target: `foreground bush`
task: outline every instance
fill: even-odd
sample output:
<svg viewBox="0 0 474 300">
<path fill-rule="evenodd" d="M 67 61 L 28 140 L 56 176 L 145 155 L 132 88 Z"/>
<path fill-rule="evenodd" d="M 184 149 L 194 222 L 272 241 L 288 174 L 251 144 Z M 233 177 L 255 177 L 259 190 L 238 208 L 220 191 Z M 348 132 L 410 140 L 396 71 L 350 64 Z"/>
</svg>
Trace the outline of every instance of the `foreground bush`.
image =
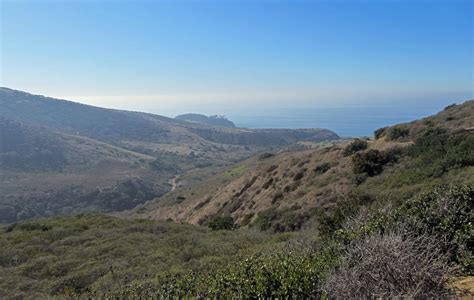
<svg viewBox="0 0 474 300">
<path fill-rule="evenodd" d="M 363 222 L 357 222 L 337 232 L 337 236 L 346 244 L 363 236 L 384 232 L 403 226 L 407 231 L 420 236 L 425 235 L 434 237 L 441 241 L 441 249 L 447 254 L 450 261 L 460 266 L 465 274 L 474 274 L 474 258 L 473 253 L 474 233 L 474 185 L 463 186 L 437 186 L 432 191 L 408 200 L 400 206 L 387 212 L 379 212 L 370 216 Z"/>
<path fill-rule="evenodd" d="M 377 234 L 363 238 L 352 243 L 345 249 L 345 256 L 341 265 L 331 274 L 325 285 L 325 291 L 332 298 L 342 299 L 357 298 L 438 298 L 452 294 L 447 281 L 453 270 L 448 264 L 446 255 L 440 249 L 440 244 L 435 237 L 423 235 L 419 236 L 400 233 L 387 233 L 383 235 Z"/>
<path fill-rule="evenodd" d="M 328 246 L 324 250 L 316 252 L 307 248 L 289 252 L 264 255 L 255 255 L 247 258 L 238 263 L 219 270 L 212 271 L 207 274 L 190 273 L 184 276 L 172 278 L 161 278 L 156 282 L 151 282 L 147 285 L 140 283 L 133 285 L 118 293 L 113 293 L 115 297 L 168 297 L 176 298 L 187 297 L 210 298 L 246 298 L 306 298 L 313 297 L 318 299 L 321 295 L 321 288 L 323 280 L 337 260 L 334 249 Z"/>
<path fill-rule="evenodd" d="M 430 192 L 408 201 L 394 212 L 394 217 L 398 222 L 406 224 L 411 231 L 418 234 L 427 234 L 438 237 L 442 242 L 443 250 L 448 253 L 450 260 L 461 266 L 465 272 L 472 274 L 474 271 L 474 258 L 473 254 L 474 248 L 474 185 L 468 186 L 439 186 L 435 188 Z"/>
</svg>

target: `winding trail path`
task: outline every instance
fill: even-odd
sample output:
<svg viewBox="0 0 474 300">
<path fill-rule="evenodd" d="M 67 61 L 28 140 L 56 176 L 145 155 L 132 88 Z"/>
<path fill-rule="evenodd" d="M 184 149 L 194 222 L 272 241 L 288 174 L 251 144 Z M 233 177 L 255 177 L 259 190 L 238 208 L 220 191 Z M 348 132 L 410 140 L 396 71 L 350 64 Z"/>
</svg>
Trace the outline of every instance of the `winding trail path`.
<svg viewBox="0 0 474 300">
<path fill-rule="evenodd" d="M 172 192 L 176 190 L 177 186 L 177 182 L 181 176 L 183 174 L 179 174 L 177 175 L 173 178 L 171 182 L 172 186 L 171 190 L 170 191 Z"/>
<path fill-rule="evenodd" d="M 170 192 L 172 192 L 176 190 L 178 186 L 178 181 L 180 178 L 182 176 L 189 173 L 199 170 L 199 168 L 195 168 L 197 169 L 193 169 L 181 174 L 176 175 L 171 181 L 171 185 L 172 185 Z"/>
</svg>

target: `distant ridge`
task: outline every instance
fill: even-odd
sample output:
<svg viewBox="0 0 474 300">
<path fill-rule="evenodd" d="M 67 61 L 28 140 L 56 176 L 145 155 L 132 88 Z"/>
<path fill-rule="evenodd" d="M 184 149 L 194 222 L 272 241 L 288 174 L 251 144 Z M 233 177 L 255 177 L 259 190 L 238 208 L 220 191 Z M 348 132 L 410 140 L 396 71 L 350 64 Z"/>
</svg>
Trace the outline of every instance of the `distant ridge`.
<svg viewBox="0 0 474 300">
<path fill-rule="evenodd" d="M 206 116 L 201 114 L 189 113 L 188 114 L 184 114 L 176 116 L 175 119 L 183 121 L 192 122 L 210 125 L 217 126 L 232 128 L 236 127 L 234 123 L 229 120 L 224 116 L 215 115 L 211 116 Z"/>
<path fill-rule="evenodd" d="M 196 122 L 187 122 L 154 114 L 102 108 L 70 101 L 51 98 L 0 87 L 0 116 L 13 119 L 27 124 L 43 126 L 69 133 L 88 137 L 123 147 L 129 147 L 132 140 L 144 143 L 159 143 L 196 144 L 200 142 L 206 143 L 211 142 L 215 143 L 250 146 L 269 146 L 286 145 L 305 140 L 314 141 L 339 139 L 338 135 L 328 129 L 267 129 L 263 130 L 221 126 Z M 226 120 L 218 117 L 210 117 L 209 120 L 221 121 Z"/>
<path fill-rule="evenodd" d="M 130 209 L 162 195 L 172 189 L 173 178 L 188 171 L 201 168 L 218 168 L 238 162 L 259 152 L 273 150 L 302 141 L 318 141 L 339 138 L 334 132 L 324 129 L 289 130 L 275 129 L 247 129 L 222 126 L 231 122 L 217 116 L 206 118 L 211 121 L 218 121 L 221 125 L 184 121 L 148 113 L 109 109 L 52 98 L 0 87 L 0 181 L 1 185 L 0 202 L 0 223 L 10 223 L 23 219 L 92 211 L 110 212 Z"/>
</svg>

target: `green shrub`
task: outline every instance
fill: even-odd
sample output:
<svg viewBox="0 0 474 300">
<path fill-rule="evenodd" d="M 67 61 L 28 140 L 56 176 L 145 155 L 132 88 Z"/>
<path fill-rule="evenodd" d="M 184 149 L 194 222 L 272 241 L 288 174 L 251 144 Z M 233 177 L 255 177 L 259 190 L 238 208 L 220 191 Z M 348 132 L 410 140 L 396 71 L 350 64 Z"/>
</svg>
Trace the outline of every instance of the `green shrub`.
<svg viewBox="0 0 474 300">
<path fill-rule="evenodd" d="M 114 296 L 128 298 L 138 297 L 151 298 L 149 297 L 182 298 L 194 297 L 203 298 L 227 298 L 250 299 L 280 298 L 284 299 L 293 298 L 320 298 L 322 282 L 332 266 L 336 264 L 338 258 L 335 251 L 332 247 L 327 247 L 321 251 L 316 252 L 309 248 L 292 250 L 285 253 L 279 252 L 274 254 L 256 255 L 241 259 L 239 263 L 229 265 L 217 270 L 212 270 L 206 274 L 200 273 L 189 273 L 175 278 L 161 277 L 155 282 L 146 285 L 138 283 L 130 285 L 125 290 L 111 294 Z"/>
<path fill-rule="evenodd" d="M 368 177 L 369 176 L 365 173 L 355 173 L 357 174 L 353 174 L 351 178 L 351 182 L 356 185 L 359 185 L 365 182 Z"/>
<path fill-rule="evenodd" d="M 237 226 L 234 222 L 233 218 L 230 216 L 218 216 L 211 220 L 208 225 L 212 230 L 232 230 L 237 228 Z"/>
<path fill-rule="evenodd" d="M 439 177 L 451 170 L 458 169 L 470 166 L 474 166 L 474 134 L 464 131 L 450 132 L 443 128 L 436 128 L 430 128 L 422 132 L 415 141 L 414 145 L 409 148 L 407 152 L 411 157 L 412 161 L 405 169 L 400 176 L 414 178 L 418 181 L 424 179 L 432 177 Z M 408 183 L 413 184 L 413 178 Z"/>
<path fill-rule="evenodd" d="M 314 173 L 320 175 L 318 174 L 322 174 L 328 171 L 331 167 L 332 166 L 328 163 L 324 163 L 317 165 L 314 169 Z"/>
<path fill-rule="evenodd" d="M 359 211 L 360 207 L 365 206 L 372 202 L 374 199 L 368 195 L 363 193 L 353 193 L 341 201 L 336 202 L 336 205 L 332 207 L 325 211 L 318 210 L 317 213 L 318 224 L 318 228 L 319 232 L 322 237 L 329 238 L 333 235 L 335 231 L 341 229 L 346 219 L 356 215 Z"/>
<path fill-rule="evenodd" d="M 443 250 L 449 254 L 449 260 L 461 266 L 465 273 L 472 274 L 474 270 L 473 242 L 474 185 L 464 186 L 450 186 L 442 185 L 436 187 L 431 191 L 413 198 L 405 202 L 400 206 L 387 212 L 381 212 L 373 214 L 364 221 L 337 232 L 337 236 L 343 239 L 345 243 L 362 236 L 379 232 L 385 232 L 397 228 L 405 228 L 408 232 L 419 235 L 428 235 L 433 236 L 443 242 Z"/>
<path fill-rule="evenodd" d="M 274 156 L 274 154 L 272 153 L 267 152 L 260 154 L 258 157 L 259 160 L 264 160 Z"/>
<path fill-rule="evenodd" d="M 391 127 L 387 129 L 386 134 L 386 139 L 390 141 L 400 140 L 401 139 L 408 136 L 410 131 L 408 130 L 410 129 L 398 126 L 394 126 L 396 127 Z"/>
<path fill-rule="evenodd" d="M 344 156 L 348 156 L 353 154 L 359 151 L 367 149 L 368 145 L 367 141 L 359 139 L 356 139 L 353 141 L 344 149 L 343 154 Z"/>
<path fill-rule="evenodd" d="M 439 186 L 435 188 L 430 192 L 415 198 L 405 203 L 395 214 L 395 218 L 400 222 L 406 223 L 415 232 L 419 234 L 430 234 L 438 237 L 444 242 L 444 250 L 450 254 L 450 259 L 461 265 L 468 273 L 474 272 L 474 258 L 473 254 L 474 238 L 473 234 L 474 230 L 474 185 L 469 186 Z"/>
<path fill-rule="evenodd" d="M 37 230 L 44 231 L 48 231 L 52 229 L 53 227 L 50 225 L 46 225 L 38 222 L 30 221 L 29 222 L 23 223 L 17 226 L 18 229 L 25 231 L 33 231 Z M 7 232 L 9 232 L 8 229 Z"/>
<path fill-rule="evenodd" d="M 293 176 L 293 180 L 295 181 L 298 181 L 302 179 L 304 177 L 306 170 L 307 169 L 304 169 L 299 171 Z"/>
<path fill-rule="evenodd" d="M 252 225 L 257 227 L 262 231 L 279 232 L 283 232 L 296 231 L 301 229 L 304 223 L 308 220 L 312 213 L 313 212 L 299 213 L 294 211 L 290 209 L 278 209 L 273 207 L 259 213 L 256 219 Z"/>
<path fill-rule="evenodd" d="M 368 151 L 363 153 L 356 153 L 352 158 L 353 167 L 353 171 L 355 174 L 359 174 L 363 173 L 369 176 L 374 176 L 379 174 L 383 171 L 383 166 L 388 162 L 385 156 L 382 152 L 377 150 L 372 149 Z"/>
</svg>

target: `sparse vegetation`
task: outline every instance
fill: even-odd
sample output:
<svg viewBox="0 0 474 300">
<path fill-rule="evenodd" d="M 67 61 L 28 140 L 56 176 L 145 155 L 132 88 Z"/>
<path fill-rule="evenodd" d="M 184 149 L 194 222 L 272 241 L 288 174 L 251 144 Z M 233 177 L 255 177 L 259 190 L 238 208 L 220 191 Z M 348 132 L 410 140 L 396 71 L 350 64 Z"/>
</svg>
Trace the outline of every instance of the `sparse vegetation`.
<svg viewBox="0 0 474 300">
<path fill-rule="evenodd" d="M 359 298 L 407 298 L 414 299 L 426 297 L 430 298 L 447 297 L 454 295 L 449 283 L 449 275 L 454 274 L 453 269 L 449 264 L 445 254 L 440 251 L 438 240 L 430 236 L 414 236 L 406 233 L 388 232 L 384 234 L 377 234 L 365 237 L 352 243 L 344 249 L 342 262 L 325 283 L 324 291 L 332 298 L 340 299 Z"/>
</svg>

